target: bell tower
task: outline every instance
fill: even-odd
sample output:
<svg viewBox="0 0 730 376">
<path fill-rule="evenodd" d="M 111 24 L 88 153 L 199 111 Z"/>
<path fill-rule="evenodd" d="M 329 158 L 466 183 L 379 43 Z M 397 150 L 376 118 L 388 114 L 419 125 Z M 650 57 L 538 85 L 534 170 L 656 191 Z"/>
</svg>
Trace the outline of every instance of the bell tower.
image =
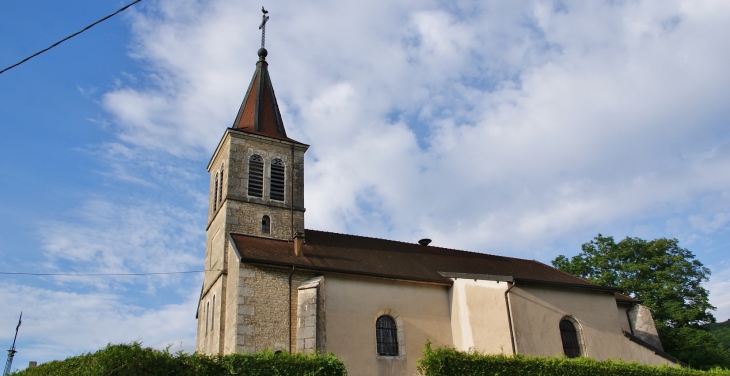
<svg viewBox="0 0 730 376">
<path fill-rule="evenodd" d="M 232 126 L 225 131 L 207 167 L 210 177 L 210 189 L 206 244 L 205 275 L 197 314 L 198 322 L 197 351 L 210 354 L 231 352 L 228 343 L 236 343 L 235 338 L 225 338 L 236 334 L 236 318 L 230 314 L 225 300 L 236 300 L 232 294 L 238 283 L 238 261 L 231 247 L 228 234 L 235 233 L 292 242 L 296 234 L 304 231 L 304 154 L 309 146 L 289 138 L 286 133 L 268 71 L 267 51 L 263 46 L 263 36 L 262 32 L 262 47 L 258 51 L 258 59 L 253 77 Z M 268 17 L 264 11 L 262 30 Z"/>
</svg>

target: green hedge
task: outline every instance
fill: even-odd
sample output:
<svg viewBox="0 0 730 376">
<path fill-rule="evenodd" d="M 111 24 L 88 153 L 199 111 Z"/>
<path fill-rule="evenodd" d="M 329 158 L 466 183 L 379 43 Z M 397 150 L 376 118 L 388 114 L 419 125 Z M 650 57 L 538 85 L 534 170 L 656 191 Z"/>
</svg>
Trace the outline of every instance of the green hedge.
<svg viewBox="0 0 730 376">
<path fill-rule="evenodd" d="M 150 348 L 144 348 L 138 343 L 131 344 L 109 345 L 99 351 L 69 358 L 65 360 L 50 362 L 12 374 L 18 376 L 131 376 L 136 375 L 155 376 L 159 375 L 172 376 L 214 376 L 231 375 L 254 376 L 286 376 L 290 375 L 325 376 L 342 376 L 347 374 L 344 364 L 333 355 L 309 355 L 282 353 L 278 354 L 268 351 L 251 354 L 234 354 L 223 356 L 208 356 L 199 354 L 171 353 Z"/>
<path fill-rule="evenodd" d="M 702 371 L 686 368 L 663 366 L 649 366 L 636 363 L 629 363 L 613 361 L 607 361 L 601 362 L 586 358 L 569 359 L 564 357 L 554 358 L 529 357 L 525 356 L 486 355 L 474 352 L 463 352 L 450 348 L 438 348 L 433 350 L 428 342 L 422 357 L 419 361 L 419 370 L 422 375 L 429 376 L 549 376 L 557 375 L 574 376 L 606 376 L 610 375 L 645 376 L 730 376 L 730 370 L 717 369 L 708 371 Z"/>
</svg>

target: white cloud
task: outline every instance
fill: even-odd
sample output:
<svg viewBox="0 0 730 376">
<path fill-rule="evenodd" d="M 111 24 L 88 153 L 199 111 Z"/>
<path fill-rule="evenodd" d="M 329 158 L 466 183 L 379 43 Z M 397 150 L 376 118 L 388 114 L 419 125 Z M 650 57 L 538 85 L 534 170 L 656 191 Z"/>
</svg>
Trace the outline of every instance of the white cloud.
<svg viewBox="0 0 730 376">
<path fill-rule="evenodd" d="M 718 309 L 714 312 L 714 316 L 720 321 L 730 320 L 730 260 L 725 260 L 716 264 L 711 268 L 713 273 L 707 287 L 710 291 L 710 302 Z"/>
<path fill-rule="evenodd" d="M 196 326 L 195 313 L 198 296 L 192 288 L 180 303 L 162 305 L 154 310 L 135 305 L 134 298 L 124 298 L 120 295 L 105 293 L 86 293 L 51 290 L 3 282 L 0 286 L 0 300 L 13 302 L 13 306 L 23 311 L 23 320 L 18 339 L 18 352 L 14 365 L 22 369 L 29 360 L 43 362 L 97 350 L 111 343 L 129 343 L 139 340 L 143 345 L 163 349 L 171 345 L 171 351 L 183 350 L 189 352 L 194 352 Z M 0 321 L 7 323 L 17 322 L 19 312 L 4 309 L 0 313 Z M 1 338 L 4 343 L 12 340 L 12 333 L 4 329 Z"/>
<path fill-rule="evenodd" d="M 43 263 L 47 271 L 57 271 L 81 273 L 151 273 L 202 270 L 204 242 L 201 221 L 195 218 L 196 213 L 162 203 L 140 201 L 133 205 L 125 205 L 104 199 L 94 199 L 86 202 L 76 211 L 74 219 L 65 222 L 51 221 L 43 224 L 39 232 L 46 258 Z M 146 284 L 150 292 L 177 282 L 183 277 L 176 275 L 161 275 L 153 278 L 149 277 L 138 278 L 124 277 L 100 279 L 76 277 L 60 277 L 56 280 L 61 284 L 76 283 L 88 283 L 102 289 L 121 286 L 136 281 Z"/>
<path fill-rule="evenodd" d="M 646 229 L 655 225 L 661 235 L 683 234 L 683 241 L 725 232 L 727 226 L 730 156 L 726 126 L 730 116 L 725 100 L 730 96 L 730 5 L 721 1 L 554 2 L 546 1 L 497 3 L 377 2 L 325 1 L 272 3 L 267 40 L 270 68 L 289 136 L 311 144 L 307 164 L 307 227 L 409 240 L 428 235 L 438 245 L 530 257 L 555 243 L 616 228 Z M 103 102 L 124 142 L 151 150 L 206 159 L 233 118 L 253 72 L 258 42 L 259 5 L 221 0 L 176 2 L 161 0 L 133 17 L 136 40 L 133 52 L 148 72 L 103 95 Z M 106 254 L 82 249 L 69 254 Z M 717 205 L 701 206 L 710 197 Z"/>
</svg>

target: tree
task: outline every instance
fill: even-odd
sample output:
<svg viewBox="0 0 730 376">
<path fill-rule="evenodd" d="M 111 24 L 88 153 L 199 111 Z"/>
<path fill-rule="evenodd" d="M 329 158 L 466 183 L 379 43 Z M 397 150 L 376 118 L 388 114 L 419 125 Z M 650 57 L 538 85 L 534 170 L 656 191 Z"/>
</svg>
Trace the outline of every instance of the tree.
<svg viewBox="0 0 730 376">
<path fill-rule="evenodd" d="M 616 243 L 612 237 L 605 237 L 600 234 L 591 241 L 582 245 L 582 252 L 569 259 L 561 254 L 551 262 L 556 268 L 604 286 L 622 288 L 627 294 L 640 300 L 651 309 L 665 351 L 679 358 L 694 368 L 707 369 L 718 366 L 730 369 L 730 351 L 724 349 L 719 341 L 708 329 L 708 325 L 714 323 L 715 319 L 710 311 L 716 309 L 709 302 L 709 292 L 701 285 L 709 279 L 710 270 L 702 265 L 689 250 L 679 247 L 677 239 L 661 238 L 649 241 L 638 238 L 627 238 Z"/>
<path fill-rule="evenodd" d="M 664 326 L 659 326 L 658 330 L 664 350 L 685 362 L 691 367 L 702 369 L 710 369 L 719 366 L 730 370 L 730 351 L 726 350 L 718 340 L 710 331 L 703 327 L 681 327 L 675 328 Z"/>
<path fill-rule="evenodd" d="M 657 326 L 676 328 L 712 323 L 716 320 L 710 311 L 716 309 L 709 302 L 709 292 L 701 285 L 709 279 L 710 272 L 689 250 L 679 247 L 677 239 L 660 238 L 649 241 L 638 238 L 626 238 L 616 243 L 612 237 L 605 237 L 600 234 L 591 241 L 582 245 L 582 252 L 569 259 L 561 254 L 552 261 L 553 266 L 559 269 L 601 285 L 622 288 L 626 294 L 643 301 L 643 304 L 651 309 Z"/>
</svg>

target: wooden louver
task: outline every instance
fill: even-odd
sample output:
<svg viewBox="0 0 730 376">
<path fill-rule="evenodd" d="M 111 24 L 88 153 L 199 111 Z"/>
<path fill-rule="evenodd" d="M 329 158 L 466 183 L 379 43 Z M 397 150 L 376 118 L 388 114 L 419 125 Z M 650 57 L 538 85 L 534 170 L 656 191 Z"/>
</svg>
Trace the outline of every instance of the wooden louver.
<svg viewBox="0 0 730 376">
<path fill-rule="evenodd" d="M 273 159 L 270 170 L 271 174 L 270 196 L 271 200 L 284 201 L 285 181 L 285 169 L 283 163 L 280 159 Z"/>
<path fill-rule="evenodd" d="M 248 188 L 248 196 L 258 197 L 262 197 L 263 193 L 263 160 L 261 156 L 257 155 L 252 155 L 249 160 Z"/>
</svg>

